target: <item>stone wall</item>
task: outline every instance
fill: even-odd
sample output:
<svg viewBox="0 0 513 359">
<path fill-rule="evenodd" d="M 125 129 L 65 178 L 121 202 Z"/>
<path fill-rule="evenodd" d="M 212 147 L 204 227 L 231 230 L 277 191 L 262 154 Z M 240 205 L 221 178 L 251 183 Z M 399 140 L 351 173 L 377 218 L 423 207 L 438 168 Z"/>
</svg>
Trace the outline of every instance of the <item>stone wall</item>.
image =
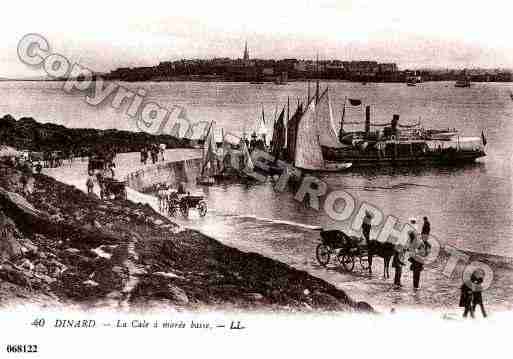
<svg viewBox="0 0 513 359">
<path fill-rule="evenodd" d="M 180 161 L 164 163 L 164 164 L 151 165 L 136 172 L 127 175 L 126 180 L 129 187 L 138 191 L 144 192 L 153 185 L 157 183 L 166 183 L 176 188 L 179 182 L 195 183 L 197 177 L 200 170 L 201 162 L 200 158 Z"/>
</svg>

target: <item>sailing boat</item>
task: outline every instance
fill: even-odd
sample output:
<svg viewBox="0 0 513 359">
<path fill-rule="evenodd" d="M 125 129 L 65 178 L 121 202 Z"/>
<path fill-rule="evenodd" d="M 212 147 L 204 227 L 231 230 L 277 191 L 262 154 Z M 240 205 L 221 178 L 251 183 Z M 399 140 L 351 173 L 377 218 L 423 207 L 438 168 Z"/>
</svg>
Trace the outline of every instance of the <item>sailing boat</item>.
<svg viewBox="0 0 513 359">
<path fill-rule="evenodd" d="M 222 168 L 215 174 L 211 176 L 217 181 L 221 181 L 225 182 L 254 180 L 255 179 L 247 174 L 254 172 L 254 166 L 247 146 L 245 136 L 241 138 L 237 149 L 233 149 L 231 143 L 227 142 L 223 134 L 223 153 L 221 157 Z"/>
<path fill-rule="evenodd" d="M 201 167 L 201 171 L 200 175 L 197 179 L 197 184 L 204 185 L 211 185 L 215 184 L 215 180 L 214 175 L 216 175 L 218 171 L 217 164 L 217 145 L 215 141 L 214 130 L 215 132 L 215 123 L 212 121 L 204 141 L 203 148 L 202 162 Z"/>
<path fill-rule="evenodd" d="M 335 172 L 344 170 L 349 168 L 353 164 L 346 162 L 341 163 L 325 161 L 322 152 L 321 142 L 329 141 L 333 144 L 333 140 L 337 140 L 336 146 L 339 144 L 332 126 L 332 118 L 328 118 L 325 104 L 327 104 L 328 113 L 331 113 L 331 107 L 329 103 L 328 92 L 327 88 L 320 97 L 316 96 L 312 98 L 307 106 L 305 111 L 300 118 L 297 125 L 296 141 L 294 155 L 294 166 L 303 170 L 327 172 Z M 326 126 L 326 121 L 330 121 L 330 127 Z"/>
</svg>

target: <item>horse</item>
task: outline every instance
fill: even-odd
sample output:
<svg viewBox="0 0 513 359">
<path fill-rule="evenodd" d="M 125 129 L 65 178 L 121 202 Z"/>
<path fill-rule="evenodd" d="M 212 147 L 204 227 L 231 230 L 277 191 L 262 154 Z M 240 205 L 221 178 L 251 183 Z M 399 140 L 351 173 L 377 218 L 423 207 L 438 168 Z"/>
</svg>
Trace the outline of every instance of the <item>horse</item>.
<svg viewBox="0 0 513 359">
<path fill-rule="evenodd" d="M 369 273 L 372 274 L 372 264 L 373 256 L 378 256 L 382 258 L 384 262 L 383 273 L 383 278 L 386 279 L 390 278 L 389 269 L 390 260 L 394 255 L 396 251 L 394 244 L 389 242 L 381 242 L 377 240 L 370 240 L 368 244 L 368 255 L 369 269 Z"/>
</svg>

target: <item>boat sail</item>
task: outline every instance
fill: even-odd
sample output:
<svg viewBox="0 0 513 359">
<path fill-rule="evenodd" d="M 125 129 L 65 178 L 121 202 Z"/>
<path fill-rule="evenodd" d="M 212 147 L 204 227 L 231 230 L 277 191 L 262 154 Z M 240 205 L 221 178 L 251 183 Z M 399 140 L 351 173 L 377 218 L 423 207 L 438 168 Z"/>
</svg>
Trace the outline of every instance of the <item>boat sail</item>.
<svg viewBox="0 0 513 359">
<path fill-rule="evenodd" d="M 317 125 L 315 119 L 315 101 L 311 100 L 302 116 L 298 122 L 296 142 L 296 148 L 294 160 L 294 166 L 301 169 L 312 170 L 318 170 L 324 166 L 324 162 L 320 145 L 319 138 L 317 131 Z"/>
<path fill-rule="evenodd" d="M 285 109 L 282 110 L 277 121 L 275 122 L 274 127 L 272 139 L 271 153 L 276 159 L 280 159 L 282 157 L 282 153 L 285 146 L 286 136 L 286 132 L 285 128 L 284 117 Z"/>
<path fill-rule="evenodd" d="M 215 131 L 215 124 L 213 121 L 210 126 L 204 141 L 203 148 L 201 171 L 200 175 L 197 180 L 197 184 L 210 185 L 215 183 L 214 175 L 218 174 L 217 173 L 217 146 L 214 135 Z"/>
<path fill-rule="evenodd" d="M 240 144 L 239 146 L 242 153 L 242 158 L 241 171 L 244 173 L 252 173 L 254 170 L 254 165 L 248 148 L 244 139 L 241 139 Z"/>
<path fill-rule="evenodd" d="M 318 123 L 326 113 L 322 105 L 323 97 L 328 95 L 326 90 L 320 97 L 318 103 L 322 104 L 318 107 L 314 98 L 311 100 L 302 116 L 301 116 L 297 125 L 296 144 L 294 160 L 294 166 L 300 169 L 315 171 L 338 171 L 346 169 L 350 167 L 351 163 L 328 163 L 324 160 L 321 145 L 319 127 Z M 323 137 L 327 138 L 326 134 L 322 133 Z"/>
<path fill-rule="evenodd" d="M 298 123 L 302 115 L 303 111 L 302 104 L 299 104 L 295 112 L 292 116 L 287 122 L 286 127 L 287 127 L 286 136 L 286 159 L 291 162 L 293 162 L 295 157 L 296 148 L 297 130 Z"/>
<path fill-rule="evenodd" d="M 341 148 L 347 146 L 340 142 L 337 135 L 337 131 L 334 124 L 333 117 L 332 108 L 328 88 L 327 88 L 320 97 L 316 105 L 317 121 L 317 130 L 319 134 L 320 145 L 325 147 L 336 148 Z"/>
</svg>

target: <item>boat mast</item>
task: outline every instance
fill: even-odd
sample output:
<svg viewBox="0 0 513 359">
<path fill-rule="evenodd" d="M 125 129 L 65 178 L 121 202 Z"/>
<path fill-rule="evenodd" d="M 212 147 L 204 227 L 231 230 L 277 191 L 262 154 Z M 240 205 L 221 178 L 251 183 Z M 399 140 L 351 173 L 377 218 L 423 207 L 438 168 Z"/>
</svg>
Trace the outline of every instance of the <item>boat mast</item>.
<svg viewBox="0 0 513 359">
<path fill-rule="evenodd" d="M 317 104 L 319 97 L 319 66 L 318 62 L 319 58 L 318 52 L 317 51 L 316 60 L 316 86 L 315 103 Z"/>
<path fill-rule="evenodd" d="M 342 132 L 343 130 L 344 120 L 346 109 L 347 96 L 344 97 L 344 101 L 343 108 L 341 114 L 340 131 L 338 132 Z"/>
</svg>

